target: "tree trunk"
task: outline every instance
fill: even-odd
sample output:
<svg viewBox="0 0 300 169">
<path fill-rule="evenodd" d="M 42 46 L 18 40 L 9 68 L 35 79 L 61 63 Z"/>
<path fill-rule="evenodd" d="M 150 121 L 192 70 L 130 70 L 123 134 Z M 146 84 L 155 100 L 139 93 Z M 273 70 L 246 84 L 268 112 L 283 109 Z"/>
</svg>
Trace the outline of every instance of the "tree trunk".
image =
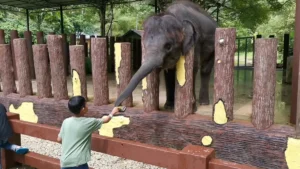
<svg viewBox="0 0 300 169">
<path fill-rule="evenodd" d="M 107 43 L 106 38 L 92 38 L 91 41 L 91 46 L 92 54 L 91 52 L 92 66 L 93 85 L 94 89 L 94 105 L 100 106 L 103 105 L 109 104 L 109 90 L 108 83 L 107 62 Z"/>
<path fill-rule="evenodd" d="M 33 52 L 35 68 L 36 75 L 37 89 L 37 94 L 38 98 L 48 98 L 52 97 L 52 93 L 51 78 L 50 71 L 49 60 L 48 49 L 46 44 L 41 44 L 37 45 L 33 45 Z"/>
<path fill-rule="evenodd" d="M 63 59 L 64 63 L 64 67 L 65 75 L 68 76 L 69 74 L 69 70 L 68 72 L 69 68 L 69 61 L 68 63 L 69 57 L 67 51 L 68 46 L 67 45 L 67 39 L 66 34 L 62 34 L 62 42 L 63 56 L 64 56 Z"/>
<path fill-rule="evenodd" d="M 13 66 L 11 50 L 11 46 L 7 44 L 0 44 L 0 71 L 3 88 L 3 92 L 4 96 L 5 96 L 11 93 L 16 93 L 17 91 L 15 82 Z"/>
<path fill-rule="evenodd" d="M 64 62 L 64 58 L 62 46 L 63 41 L 61 36 L 59 35 L 48 35 L 47 40 L 48 49 L 49 55 L 51 74 L 51 76 L 53 87 L 54 99 L 59 100 L 68 99 L 67 79 L 64 71 L 65 67 Z"/>
<path fill-rule="evenodd" d="M 15 79 L 18 80 L 18 77 L 16 67 L 15 55 L 14 50 L 13 40 L 19 38 L 17 30 L 12 30 L 10 33 L 10 43 L 11 47 L 12 55 L 13 66 Z"/>
<path fill-rule="evenodd" d="M 258 129 L 266 129 L 270 127 L 274 122 L 275 95 L 276 79 L 276 71 L 277 49 L 277 45 L 278 43 L 276 38 L 272 38 L 270 39 L 257 39 L 255 43 L 255 49 L 254 80 L 253 88 L 254 92 L 253 95 L 252 120 L 252 124 Z"/>
<path fill-rule="evenodd" d="M 87 94 L 87 86 L 85 69 L 85 65 L 84 48 L 82 45 L 73 45 L 69 47 L 70 49 L 70 58 L 72 77 L 73 93 L 74 97 L 76 95 L 80 95 L 84 97 L 85 97 L 86 101 L 88 99 Z M 77 76 L 78 73 L 79 79 L 75 79 Z M 77 82 L 75 81 L 73 80 L 77 80 Z"/>
<path fill-rule="evenodd" d="M 0 29 L 0 44 L 5 44 L 5 34 L 4 30 Z"/>
<path fill-rule="evenodd" d="M 117 97 L 119 97 L 122 92 L 123 92 L 129 83 L 131 79 L 132 75 L 131 53 L 131 45 L 132 44 L 124 42 L 126 43 L 117 43 L 115 44 L 116 54 L 115 52 L 116 67 L 115 74 L 116 72 L 117 90 Z M 133 100 L 132 93 L 129 97 L 122 102 L 122 105 L 128 107 L 132 107 L 133 105 Z"/>
<path fill-rule="evenodd" d="M 159 69 L 156 69 L 154 70 L 142 80 L 142 99 L 144 107 L 144 111 L 148 113 L 157 110 L 159 110 Z M 142 35 L 142 39 L 141 43 L 142 49 L 142 64 L 146 58 L 145 53 L 146 53 L 145 50 L 143 42 L 143 32 Z"/>
<path fill-rule="evenodd" d="M 221 101 L 225 108 L 225 112 L 221 118 L 223 118 L 225 124 L 229 120 L 230 122 L 234 118 L 233 114 L 234 96 L 234 59 L 236 46 L 235 45 L 236 36 L 236 32 L 235 28 L 217 28 L 215 36 L 215 60 L 214 64 L 215 68 L 214 73 L 214 110 L 212 116 L 215 122 L 217 123 L 218 117 L 222 116 L 221 112 L 222 110 L 217 109 L 216 104 L 221 103 L 218 101 Z"/>
<path fill-rule="evenodd" d="M 76 45 L 76 35 L 74 34 L 70 34 L 70 45 Z"/>
<path fill-rule="evenodd" d="M 18 81 L 20 97 L 24 97 L 28 95 L 32 95 L 33 94 L 31 78 L 30 73 L 29 61 L 28 50 L 27 46 L 26 39 L 20 38 L 13 40 L 15 57 L 16 59 L 17 73 L 18 77 Z"/>
<path fill-rule="evenodd" d="M 193 77 L 194 79 L 193 72 L 194 66 L 190 66 L 195 64 L 194 63 L 194 47 L 192 47 L 186 56 L 181 56 L 181 57 L 177 64 L 176 68 L 175 99 L 175 103 L 174 112 L 176 117 L 179 118 L 183 118 L 190 114 L 193 114 L 193 108 L 195 105 L 195 100 L 193 91 Z"/>
<path fill-rule="evenodd" d="M 37 31 L 37 44 L 44 44 L 45 43 L 44 40 L 44 35 L 43 31 L 39 31 L 38 33 Z"/>
</svg>

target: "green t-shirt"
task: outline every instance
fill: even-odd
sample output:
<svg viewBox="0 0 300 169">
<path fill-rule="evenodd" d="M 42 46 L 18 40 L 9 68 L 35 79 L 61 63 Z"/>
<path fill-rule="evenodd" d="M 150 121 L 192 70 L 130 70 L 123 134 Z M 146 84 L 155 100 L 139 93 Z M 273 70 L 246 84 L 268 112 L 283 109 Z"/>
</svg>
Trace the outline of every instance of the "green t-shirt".
<svg viewBox="0 0 300 169">
<path fill-rule="evenodd" d="M 91 158 L 91 136 L 93 132 L 101 128 L 102 123 L 101 119 L 81 117 L 69 117 L 63 121 L 60 132 L 58 136 L 63 139 L 62 140 L 62 153 L 60 161 L 61 165 L 61 167 L 73 167 L 87 163 Z"/>
</svg>

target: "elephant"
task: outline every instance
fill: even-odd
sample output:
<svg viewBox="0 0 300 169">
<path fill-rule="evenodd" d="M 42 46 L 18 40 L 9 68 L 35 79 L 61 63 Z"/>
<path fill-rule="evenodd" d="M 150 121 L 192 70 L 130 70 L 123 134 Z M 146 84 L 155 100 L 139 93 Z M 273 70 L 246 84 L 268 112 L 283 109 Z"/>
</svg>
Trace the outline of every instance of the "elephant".
<svg viewBox="0 0 300 169">
<path fill-rule="evenodd" d="M 192 2 L 184 0 L 185 1 L 177 1 L 168 6 L 165 11 L 149 17 L 144 21 L 143 26 L 144 30 L 142 42 L 145 48 L 145 53 L 146 59 L 131 79 L 124 91 L 120 94 L 115 103 L 115 106 L 119 106 L 135 89 L 139 82 L 155 69 L 163 70 L 166 84 L 166 100 L 164 108 L 168 110 L 174 110 L 175 81 L 176 73 L 176 64 L 180 57 L 181 56 L 185 56 L 194 45 L 194 64 L 189 66 L 194 66 L 193 73 L 194 79 L 193 86 L 194 96 L 196 100 L 195 87 L 195 81 L 198 70 L 200 68 L 201 82 L 201 86 L 199 96 L 199 105 L 209 105 L 209 85 L 210 77 L 214 64 L 214 55 L 215 31 L 218 25 L 216 21 L 204 10 L 199 5 Z M 194 109 L 196 109 L 196 104 L 194 104 Z"/>
</svg>

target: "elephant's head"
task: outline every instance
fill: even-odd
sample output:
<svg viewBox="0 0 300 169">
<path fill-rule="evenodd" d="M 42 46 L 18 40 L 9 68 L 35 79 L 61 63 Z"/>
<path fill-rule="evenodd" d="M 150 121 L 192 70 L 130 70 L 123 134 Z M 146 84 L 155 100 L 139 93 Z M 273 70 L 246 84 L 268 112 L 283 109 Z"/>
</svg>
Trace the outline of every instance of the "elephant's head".
<svg viewBox="0 0 300 169">
<path fill-rule="evenodd" d="M 174 68 L 181 55 L 185 55 L 190 49 L 194 44 L 195 38 L 194 33 L 195 33 L 193 25 L 188 21 L 180 22 L 173 14 L 165 13 L 154 16 L 149 17 L 144 23 L 144 31 L 142 43 L 143 43 L 145 51 L 145 59 L 143 63 L 139 69 L 132 78 L 126 89 L 123 92 L 117 99 L 114 106 L 119 106 L 133 91 L 141 80 L 147 76 L 151 71 L 157 68 L 167 69 L 168 68 Z"/>
</svg>

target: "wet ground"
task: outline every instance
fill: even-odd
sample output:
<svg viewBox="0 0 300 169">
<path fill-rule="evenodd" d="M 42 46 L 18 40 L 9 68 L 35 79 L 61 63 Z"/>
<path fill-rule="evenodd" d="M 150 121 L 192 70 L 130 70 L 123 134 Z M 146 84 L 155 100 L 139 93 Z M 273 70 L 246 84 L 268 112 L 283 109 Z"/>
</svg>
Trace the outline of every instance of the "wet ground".
<svg viewBox="0 0 300 169">
<path fill-rule="evenodd" d="M 237 119 L 250 120 L 250 117 L 252 109 L 252 100 L 251 96 L 252 92 L 252 70 L 235 70 L 234 91 L 234 118 Z M 291 85 L 282 84 L 282 71 L 278 70 L 277 73 L 276 87 L 276 91 L 275 96 L 276 96 L 275 109 L 275 123 L 286 124 L 289 122 L 290 108 L 290 101 Z M 109 74 L 109 96 L 112 105 L 117 96 L 116 89 L 115 74 Z M 143 107 L 142 98 L 141 82 L 134 91 L 133 94 L 133 101 L 135 107 Z M 162 111 L 166 99 L 165 84 L 163 76 L 163 71 L 160 74 L 160 95 L 159 100 Z M 198 114 L 211 116 L 213 108 L 212 105 L 202 106 L 198 105 L 198 109 L 196 113 Z M 87 78 L 88 96 L 92 102 L 93 96 L 93 90 L 92 77 L 88 76 Z M 213 75 L 212 73 L 210 84 L 210 97 L 211 103 L 213 100 Z M 201 74 L 197 75 L 196 84 L 197 86 L 196 91 L 196 95 L 198 98 L 200 87 L 200 75 Z M 69 95 L 72 96 L 72 88 L 71 77 L 68 77 L 68 87 Z M 33 81 L 33 89 L 36 93 L 36 83 L 37 82 Z"/>
</svg>

